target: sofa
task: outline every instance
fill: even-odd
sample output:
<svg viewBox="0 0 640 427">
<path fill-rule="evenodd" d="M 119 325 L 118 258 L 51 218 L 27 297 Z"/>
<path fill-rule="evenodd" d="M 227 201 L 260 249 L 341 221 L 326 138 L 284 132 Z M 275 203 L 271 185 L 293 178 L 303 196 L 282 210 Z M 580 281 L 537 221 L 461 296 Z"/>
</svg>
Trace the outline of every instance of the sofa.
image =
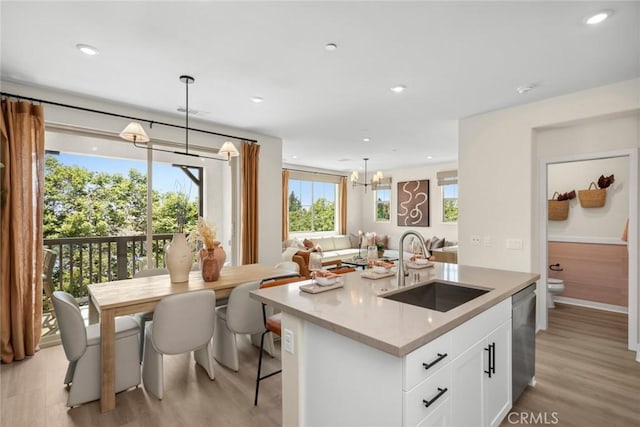
<svg viewBox="0 0 640 427">
<path fill-rule="evenodd" d="M 314 237 L 310 239 L 291 239 L 283 243 L 283 260 L 291 260 L 299 264 L 301 275 L 308 277 L 309 273 L 308 265 L 310 253 L 315 251 L 322 253 L 322 260 L 323 266 L 328 266 L 332 265 L 339 266 L 342 260 L 358 256 L 360 252 L 357 246 L 357 241 L 354 243 L 350 237 L 345 235 L 330 236 Z"/>
<path fill-rule="evenodd" d="M 380 236 L 373 233 L 366 233 L 361 236 L 355 234 L 313 237 L 303 239 L 295 238 L 283 242 L 283 260 L 296 262 L 299 266 L 301 275 L 309 277 L 309 254 L 314 251 L 321 252 L 323 266 L 340 266 L 342 261 L 362 255 L 364 258 L 367 254 L 366 246 L 376 243 L 382 243 L 384 247 L 384 257 L 399 258 L 400 254 L 399 250 L 388 248 L 389 236 Z M 433 237 L 425 240 L 430 255 L 434 252 L 448 245 L 444 238 Z M 403 259 L 409 259 L 416 251 L 411 247 L 413 239 L 406 239 L 403 254 Z M 448 259 L 442 259 L 443 262 L 456 262 Z M 363 244 L 361 251 L 358 247 L 359 243 Z"/>
</svg>

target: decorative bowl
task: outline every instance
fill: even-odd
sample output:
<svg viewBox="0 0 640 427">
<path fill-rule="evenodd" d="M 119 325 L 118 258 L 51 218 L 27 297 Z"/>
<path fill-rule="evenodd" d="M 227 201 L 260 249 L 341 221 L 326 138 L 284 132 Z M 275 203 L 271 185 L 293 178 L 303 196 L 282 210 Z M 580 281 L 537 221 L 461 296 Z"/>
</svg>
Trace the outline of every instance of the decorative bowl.
<svg viewBox="0 0 640 427">
<path fill-rule="evenodd" d="M 430 262 L 429 259 L 425 258 L 416 258 L 414 261 L 415 264 L 418 265 L 425 265 L 429 263 Z"/>
<path fill-rule="evenodd" d="M 380 274 L 384 274 L 390 271 L 389 270 L 389 269 L 383 266 L 373 266 L 372 270 L 373 270 L 374 273 Z"/>
<path fill-rule="evenodd" d="M 332 285 L 336 283 L 338 278 L 335 276 L 333 277 L 316 277 L 316 281 L 318 285 L 323 286 L 327 286 Z"/>
</svg>

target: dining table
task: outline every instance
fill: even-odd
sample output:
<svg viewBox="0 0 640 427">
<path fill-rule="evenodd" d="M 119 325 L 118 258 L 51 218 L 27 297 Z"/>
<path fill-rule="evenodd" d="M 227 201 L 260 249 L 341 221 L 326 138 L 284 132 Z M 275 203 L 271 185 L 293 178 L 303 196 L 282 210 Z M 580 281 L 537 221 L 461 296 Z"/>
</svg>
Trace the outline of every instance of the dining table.
<svg viewBox="0 0 640 427">
<path fill-rule="evenodd" d="M 153 311 L 159 301 L 170 295 L 206 289 L 215 290 L 216 299 L 227 298 L 235 287 L 241 284 L 260 280 L 284 274 L 286 271 L 267 264 L 250 264 L 237 266 L 226 266 L 221 270 L 219 280 L 212 282 L 204 282 L 200 271 L 192 271 L 187 282 L 179 283 L 172 283 L 168 274 L 91 284 L 88 286 L 89 296 L 89 323 L 101 322 L 101 391 L 100 404 L 102 412 L 113 410 L 116 406 L 115 387 L 115 318 L 119 316 L 143 312 Z"/>
</svg>

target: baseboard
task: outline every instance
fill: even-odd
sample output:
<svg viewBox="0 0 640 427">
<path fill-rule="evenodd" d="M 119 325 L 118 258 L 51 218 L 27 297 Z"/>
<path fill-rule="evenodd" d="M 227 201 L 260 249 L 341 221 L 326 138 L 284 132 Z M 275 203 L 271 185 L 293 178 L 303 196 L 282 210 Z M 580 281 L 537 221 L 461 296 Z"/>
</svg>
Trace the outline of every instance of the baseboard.
<svg viewBox="0 0 640 427">
<path fill-rule="evenodd" d="M 554 302 L 585 307 L 600 310 L 621 313 L 628 314 L 628 309 L 627 307 L 609 304 L 591 301 L 558 296 L 554 297 Z"/>
</svg>

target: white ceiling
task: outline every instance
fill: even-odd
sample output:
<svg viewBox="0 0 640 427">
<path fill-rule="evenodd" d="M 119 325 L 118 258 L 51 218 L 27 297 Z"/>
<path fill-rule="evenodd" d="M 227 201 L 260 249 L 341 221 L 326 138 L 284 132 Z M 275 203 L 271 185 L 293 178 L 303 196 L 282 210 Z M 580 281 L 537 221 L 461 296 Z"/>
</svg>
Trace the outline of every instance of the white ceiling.
<svg viewBox="0 0 640 427">
<path fill-rule="evenodd" d="M 190 108 L 202 112 L 190 118 L 215 122 L 283 138 L 283 162 L 345 171 L 363 166 L 362 157 L 370 157 L 369 169 L 393 169 L 457 161 L 457 120 L 471 115 L 535 101 L 640 76 L 640 2 L 395 2 L 23 2 L 1 1 L 1 80 L 50 88 L 176 114 L 176 123 L 184 124 L 184 115 L 175 110 L 184 104 L 184 84 L 177 79 L 182 73 L 194 76 L 197 82 L 190 86 Z M 584 17 L 605 8 L 614 10 L 613 16 L 597 27 L 583 24 Z M 78 42 L 97 46 L 101 54 L 89 58 L 74 48 Z M 517 86 L 534 83 L 538 88 L 523 95 L 516 93 Z M 405 84 L 408 90 L 400 94 L 392 93 L 390 86 Z M 332 52 L 324 50 L 327 43 L 337 43 L 338 49 Z M 264 103 L 253 104 L 251 96 L 264 97 Z"/>
</svg>

